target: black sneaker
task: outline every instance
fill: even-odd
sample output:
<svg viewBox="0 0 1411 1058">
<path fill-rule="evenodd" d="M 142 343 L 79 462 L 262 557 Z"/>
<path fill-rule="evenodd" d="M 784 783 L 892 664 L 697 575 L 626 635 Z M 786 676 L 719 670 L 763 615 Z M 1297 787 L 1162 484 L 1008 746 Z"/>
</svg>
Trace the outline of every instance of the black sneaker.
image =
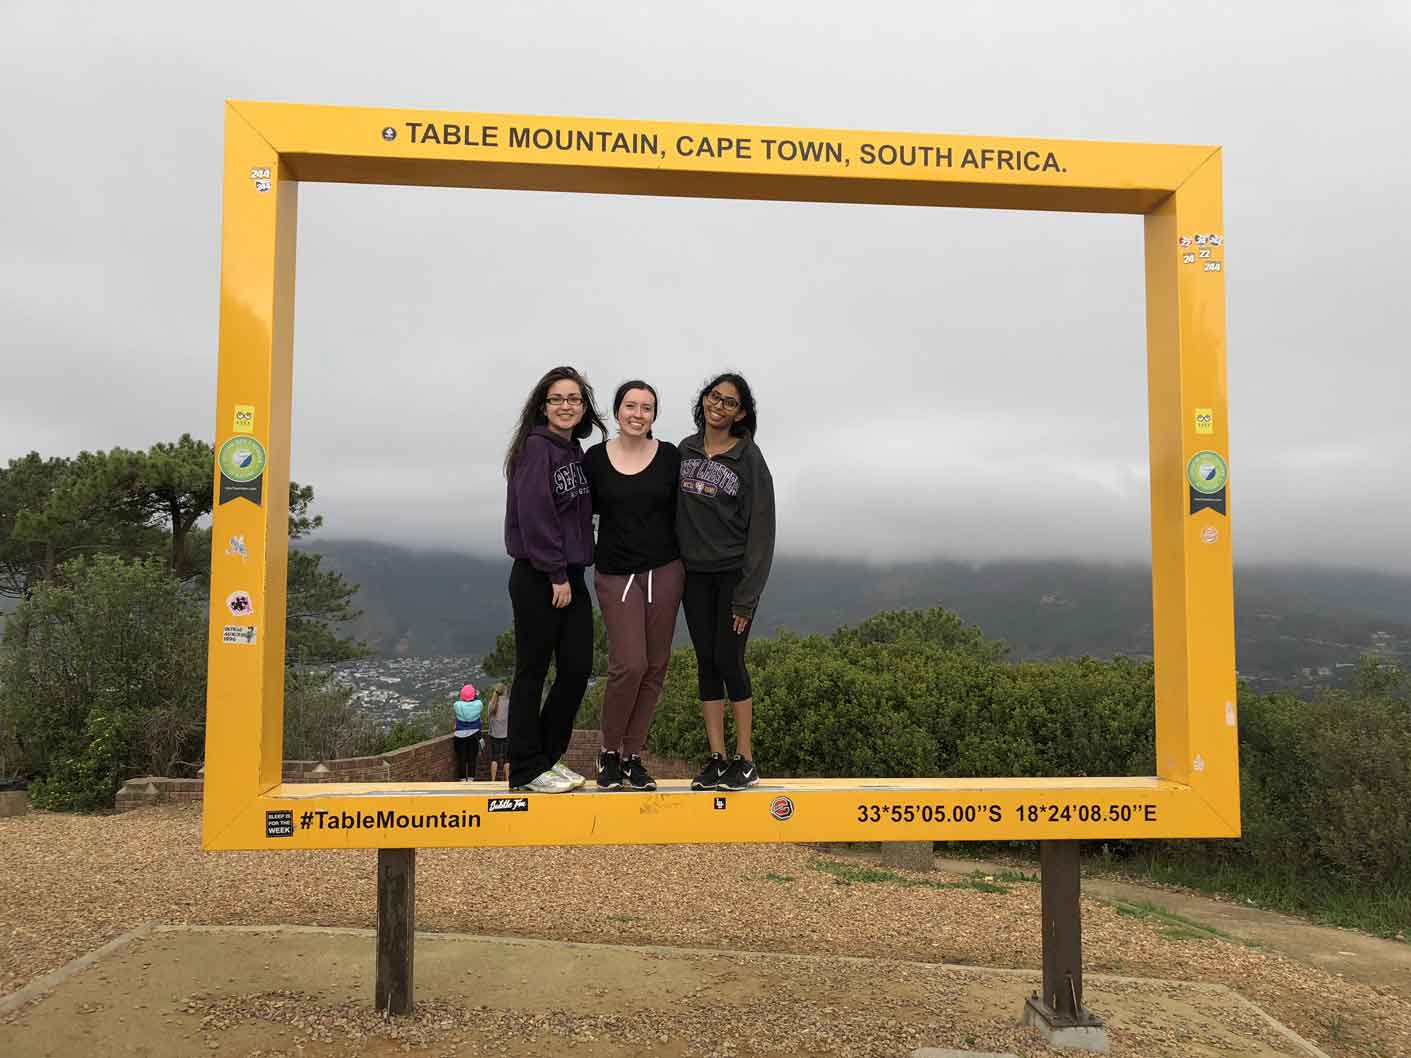
<svg viewBox="0 0 1411 1058">
<path fill-rule="evenodd" d="M 716 789 L 720 778 L 727 766 L 726 760 L 722 754 L 712 753 L 702 770 L 692 782 L 691 790 L 711 790 Z"/>
<path fill-rule="evenodd" d="M 716 788 L 724 790 L 743 790 L 758 783 L 760 778 L 753 762 L 745 760 L 737 753 L 728 766 L 721 774 Z"/>
<path fill-rule="evenodd" d="M 647 791 L 657 790 L 657 783 L 645 767 L 640 756 L 636 754 L 626 757 L 622 767 L 622 776 L 624 785 L 632 790 Z"/>
<path fill-rule="evenodd" d="M 599 753 L 597 763 L 597 777 L 596 781 L 599 788 L 610 790 L 622 789 L 623 783 L 623 772 L 621 758 L 619 752 L 603 750 Z"/>
</svg>

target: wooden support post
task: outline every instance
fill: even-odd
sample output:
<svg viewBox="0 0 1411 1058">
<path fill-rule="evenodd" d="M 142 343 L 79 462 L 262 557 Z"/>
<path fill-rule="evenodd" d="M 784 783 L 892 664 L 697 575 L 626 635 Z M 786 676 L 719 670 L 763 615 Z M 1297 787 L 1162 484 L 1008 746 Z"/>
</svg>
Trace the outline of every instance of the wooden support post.
<svg viewBox="0 0 1411 1058">
<path fill-rule="evenodd" d="M 1082 966 L 1079 844 L 1075 841 L 1045 841 L 1040 844 L 1043 987 L 1041 998 L 1058 1020 L 1075 1021 L 1082 1006 Z"/>
<path fill-rule="evenodd" d="M 411 1013 L 414 1003 L 415 865 L 416 849 L 378 849 L 377 874 L 377 919 L 375 1005 L 377 1010 L 401 1015 Z"/>
<path fill-rule="evenodd" d="M 1078 1048 L 1107 1053 L 1107 1039 L 1101 1021 L 1083 1006 L 1079 843 L 1075 841 L 1040 841 L 1041 889 L 1042 993 L 1030 997 L 1025 1003 L 1024 1022 L 1041 1030 L 1052 1045 Z"/>
</svg>

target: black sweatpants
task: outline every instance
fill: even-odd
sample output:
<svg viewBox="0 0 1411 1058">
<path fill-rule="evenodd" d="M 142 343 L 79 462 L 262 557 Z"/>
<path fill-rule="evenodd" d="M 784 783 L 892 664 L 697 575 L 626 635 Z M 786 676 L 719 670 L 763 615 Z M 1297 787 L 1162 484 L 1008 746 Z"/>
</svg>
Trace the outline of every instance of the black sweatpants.
<svg viewBox="0 0 1411 1058">
<path fill-rule="evenodd" d="M 695 572 L 687 569 L 683 600 L 683 607 L 698 666 L 698 690 L 701 701 L 716 701 L 727 697 L 732 701 L 741 701 L 752 697 L 751 683 L 745 663 L 745 649 L 753 619 L 739 635 L 733 630 L 732 595 L 743 574 L 739 569 L 716 573 Z"/>
<path fill-rule="evenodd" d="M 568 567 L 571 603 L 560 610 L 552 606 L 552 585 L 547 576 L 522 559 L 514 562 L 509 582 L 516 646 L 516 669 L 510 695 L 509 729 L 510 753 L 510 786 L 524 786 L 559 761 L 567 748 L 592 668 L 593 636 L 592 605 L 585 582 L 583 567 Z M 543 687 L 551 659 L 556 667 L 555 679 L 545 700 Z"/>
<path fill-rule="evenodd" d="M 476 734 L 469 736 L 453 738 L 456 763 L 457 779 L 475 779 L 481 745 L 481 734 Z"/>
</svg>

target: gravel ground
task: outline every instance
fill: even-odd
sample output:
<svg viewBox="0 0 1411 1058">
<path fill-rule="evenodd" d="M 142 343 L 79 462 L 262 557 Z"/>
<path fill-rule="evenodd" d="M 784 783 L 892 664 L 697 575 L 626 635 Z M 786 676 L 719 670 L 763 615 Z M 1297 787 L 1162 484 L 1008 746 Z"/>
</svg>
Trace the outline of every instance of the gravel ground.
<svg viewBox="0 0 1411 1058">
<path fill-rule="evenodd" d="M 424 850 L 418 856 L 418 928 L 585 941 L 852 956 L 1028 968 L 1039 967 L 1039 885 L 1006 882 L 1007 892 L 844 881 L 818 868 L 828 855 L 800 845 Z M 39 813 L 0 822 L 0 996 L 143 922 L 206 924 L 292 924 L 372 927 L 375 923 L 374 852 L 201 853 L 199 806 L 171 806 L 110 817 Z M 1411 1056 L 1411 995 L 1349 982 L 1276 954 L 1209 937 L 1172 938 L 1169 924 L 1121 915 L 1102 903 L 1084 900 L 1084 951 L 1089 971 L 1228 984 L 1334 1056 Z M 908 876 L 937 882 L 948 875 Z"/>
</svg>

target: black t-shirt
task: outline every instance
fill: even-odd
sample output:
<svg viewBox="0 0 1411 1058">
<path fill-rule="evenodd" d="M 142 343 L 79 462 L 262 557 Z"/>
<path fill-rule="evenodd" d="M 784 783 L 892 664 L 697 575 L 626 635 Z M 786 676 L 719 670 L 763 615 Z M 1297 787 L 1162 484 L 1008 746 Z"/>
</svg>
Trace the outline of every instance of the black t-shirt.
<svg viewBox="0 0 1411 1058">
<path fill-rule="evenodd" d="M 595 555 L 596 567 L 600 572 L 616 575 L 647 572 L 681 557 L 675 529 L 676 493 L 680 459 L 678 449 L 667 441 L 658 441 L 657 452 L 649 464 L 637 474 L 623 475 L 612 466 L 604 442 L 590 448 L 583 459 L 592 490 L 593 511 L 600 517 Z"/>
</svg>

